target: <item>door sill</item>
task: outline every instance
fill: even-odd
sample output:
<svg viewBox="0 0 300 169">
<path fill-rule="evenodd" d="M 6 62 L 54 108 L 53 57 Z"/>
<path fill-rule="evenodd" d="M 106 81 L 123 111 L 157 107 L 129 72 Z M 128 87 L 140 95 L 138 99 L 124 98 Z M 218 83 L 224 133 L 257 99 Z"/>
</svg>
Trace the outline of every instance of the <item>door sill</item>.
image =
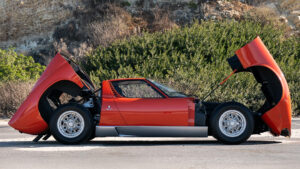
<svg viewBox="0 0 300 169">
<path fill-rule="evenodd" d="M 150 137 L 207 137 L 208 135 L 208 127 L 206 126 L 96 126 L 95 135 L 97 137 L 119 136 L 124 136 L 128 137 L 129 136 Z"/>
</svg>

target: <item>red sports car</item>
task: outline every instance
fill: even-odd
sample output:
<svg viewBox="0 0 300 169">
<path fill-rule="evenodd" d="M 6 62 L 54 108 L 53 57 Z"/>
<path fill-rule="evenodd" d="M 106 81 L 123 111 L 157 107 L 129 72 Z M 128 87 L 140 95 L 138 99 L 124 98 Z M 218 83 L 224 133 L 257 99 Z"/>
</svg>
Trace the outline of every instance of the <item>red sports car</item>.
<svg viewBox="0 0 300 169">
<path fill-rule="evenodd" d="M 213 103 L 203 101 L 183 94 L 152 80 L 141 78 L 119 79 L 102 81 L 100 90 L 95 90 L 91 80 L 67 54 L 57 53 L 33 88 L 30 94 L 11 119 L 8 124 L 23 133 L 37 135 L 36 142 L 42 137 L 46 139 L 52 134 L 57 141 L 66 144 L 75 144 L 87 141 L 95 137 L 116 136 L 194 137 L 204 137 L 211 135 L 223 143 L 236 144 L 244 142 L 253 134 L 258 134 L 268 130 L 275 136 L 291 136 L 291 101 L 287 82 L 281 70 L 259 37 L 236 51 L 236 55 L 227 59 L 234 73 L 246 71 L 251 72 L 261 85 L 261 89 L 266 98 L 265 103 L 258 111 L 254 112 L 242 104 L 235 102 Z"/>
</svg>

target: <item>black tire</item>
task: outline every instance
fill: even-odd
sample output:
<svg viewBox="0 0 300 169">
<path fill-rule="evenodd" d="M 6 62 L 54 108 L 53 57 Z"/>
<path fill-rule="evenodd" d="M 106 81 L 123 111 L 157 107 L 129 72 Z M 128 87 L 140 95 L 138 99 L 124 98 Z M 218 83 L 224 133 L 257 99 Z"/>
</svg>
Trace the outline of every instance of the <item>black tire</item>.
<svg viewBox="0 0 300 169">
<path fill-rule="evenodd" d="M 87 141 L 91 138 L 94 125 L 93 124 L 93 119 L 91 114 L 87 109 L 80 105 L 71 103 L 73 104 L 67 104 L 60 107 L 56 109 L 50 120 L 49 127 L 50 127 L 50 131 L 51 133 L 58 142 L 65 144 L 78 144 L 83 143 Z M 67 127 L 62 126 L 66 126 L 70 127 L 69 124 L 71 124 L 71 127 L 74 127 L 74 133 L 71 133 L 69 131 L 65 131 Z M 63 117 L 65 117 L 65 119 L 70 118 L 68 122 L 68 123 L 62 121 Z M 75 118 L 77 119 L 72 121 L 71 117 L 77 117 Z M 76 132 L 77 128 L 79 130 Z M 60 123 L 57 122 L 60 121 Z M 77 122 L 77 127 L 76 125 Z M 73 128 L 72 131 L 73 132 Z"/>
<path fill-rule="evenodd" d="M 254 127 L 254 120 L 252 112 L 247 108 L 243 105 L 235 102 L 228 102 L 230 103 L 225 103 L 218 106 L 212 113 L 209 118 L 209 126 L 210 134 L 214 137 L 219 141 L 226 144 L 239 144 L 246 141 L 251 135 L 253 133 Z M 235 117 L 234 119 L 232 118 Z"/>
<path fill-rule="evenodd" d="M 95 134 L 92 134 L 90 138 L 89 137 L 88 141 L 92 141 L 95 137 Z"/>
<path fill-rule="evenodd" d="M 87 141 L 91 141 L 96 137 L 95 134 L 95 126 L 97 125 L 93 125 L 92 132 L 91 130 L 91 135 Z"/>
</svg>

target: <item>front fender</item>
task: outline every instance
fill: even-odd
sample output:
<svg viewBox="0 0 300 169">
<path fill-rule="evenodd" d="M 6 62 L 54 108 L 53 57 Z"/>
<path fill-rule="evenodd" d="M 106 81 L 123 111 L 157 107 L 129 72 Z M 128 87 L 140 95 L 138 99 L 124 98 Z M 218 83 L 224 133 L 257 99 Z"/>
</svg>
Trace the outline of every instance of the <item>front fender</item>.
<svg viewBox="0 0 300 169">
<path fill-rule="evenodd" d="M 248 71 L 252 72 L 257 81 L 262 84 L 262 91 L 266 97 L 266 101 L 264 105 L 258 111 L 258 113 L 262 114 L 261 119 L 268 125 L 271 130 L 271 134 L 278 135 L 291 136 L 291 114 L 292 114 L 290 93 L 287 82 L 281 70 L 266 47 L 263 43 L 259 37 L 258 37 L 243 47 L 236 51 L 236 56 L 228 59 L 229 63 L 233 69 L 237 69 L 239 71 Z"/>
</svg>

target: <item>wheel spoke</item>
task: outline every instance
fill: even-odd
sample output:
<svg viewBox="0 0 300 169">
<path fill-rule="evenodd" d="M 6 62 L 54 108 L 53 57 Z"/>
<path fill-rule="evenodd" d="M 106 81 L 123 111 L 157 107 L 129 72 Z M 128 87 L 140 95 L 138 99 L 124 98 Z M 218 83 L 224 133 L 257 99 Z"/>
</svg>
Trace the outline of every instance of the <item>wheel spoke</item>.
<svg viewBox="0 0 300 169">
<path fill-rule="evenodd" d="M 219 125 L 221 132 L 225 135 L 229 137 L 236 137 L 240 135 L 245 131 L 246 125 L 246 120 L 243 114 L 240 112 L 236 110 L 227 110 L 220 116 L 219 121 Z"/>
<path fill-rule="evenodd" d="M 63 113 L 62 113 L 59 118 L 57 122 L 57 127 L 60 133 L 61 134 L 65 137 L 69 138 L 73 138 L 79 136 L 82 132 L 84 128 L 84 122 L 83 118 L 80 113 L 79 113 L 75 111 L 67 111 Z"/>
</svg>

